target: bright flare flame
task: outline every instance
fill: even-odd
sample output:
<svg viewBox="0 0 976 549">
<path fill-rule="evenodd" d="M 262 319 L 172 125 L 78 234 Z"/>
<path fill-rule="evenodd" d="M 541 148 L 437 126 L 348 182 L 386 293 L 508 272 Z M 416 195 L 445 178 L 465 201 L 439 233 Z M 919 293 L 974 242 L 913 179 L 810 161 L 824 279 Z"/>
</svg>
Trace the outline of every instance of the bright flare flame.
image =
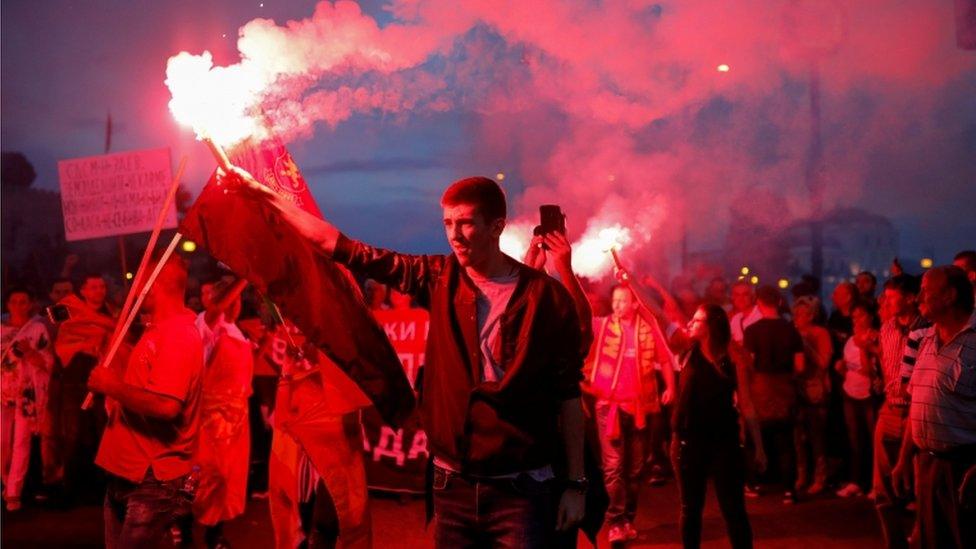
<svg viewBox="0 0 976 549">
<path fill-rule="evenodd" d="M 730 71 L 730 66 L 727 64 L 721 64 L 717 66 L 717 71 L 720 72 L 726 73 Z"/>
<path fill-rule="evenodd" d="M 173 96 L 168 106 L 178 122 L 191 126 L 199 138 L 208 137 L 224 147 L 229 147 L 249 137 L 264 138 L 266 131 L 257 114 L 262 95 L 270 83 L 270 74 L 256 69 L 255 65 L 245 63 L 224 67 L 214 67 L 211 52 L 205 52 L 201 55 L 192 55 L 187 52 L 182 52 L 168 60 L 165 82 Z"/>
<path fill-rule="evenodd" d="M 613 260 L 609 250 L 617 249 L 631 242 L 630 230 L 617 224 L 607 227 L 590 227 L 580 240 L 573 245 L 573 269 L 578 275 L 596 278 L 602 276 L 611 270 L 613 266 Z"/>
</svg>

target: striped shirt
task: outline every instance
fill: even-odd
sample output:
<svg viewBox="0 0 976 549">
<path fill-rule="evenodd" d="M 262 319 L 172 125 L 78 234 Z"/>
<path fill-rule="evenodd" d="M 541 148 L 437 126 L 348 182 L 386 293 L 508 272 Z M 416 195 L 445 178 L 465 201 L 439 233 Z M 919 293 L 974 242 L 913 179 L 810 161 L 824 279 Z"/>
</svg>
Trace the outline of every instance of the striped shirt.
<svg viewBox="0 0 976 549">
<path fill-rule="evenodd" d="M 923 450 L 942 452 L 964 445 L 976 445 L 976 315 L 970 317 L 964 328 L 948 342 L 939 344 L 935 326 L 922 330 L 916 359 L 909 386 L 911 395 L 910 416 L 913 438 L 916 445 Z"/>
<path fill-rule="evenodd" d="M 916 323 L 914 319 L 906 328 L 899 324 L 897 318 L 891 318 L 884 323 L 879 332 L 879 343 L 881 354 L 880 358 L 882 378 L 884 383 L 886 403 L 893 406 L 908 406 L 908 400 L 901 388 L 903 383 L 902 366 L 906 356 L 906 344 L 908 340 L 910 327 Z M 914 365 L 914 354 L 910 359 Z"/>
</svg>

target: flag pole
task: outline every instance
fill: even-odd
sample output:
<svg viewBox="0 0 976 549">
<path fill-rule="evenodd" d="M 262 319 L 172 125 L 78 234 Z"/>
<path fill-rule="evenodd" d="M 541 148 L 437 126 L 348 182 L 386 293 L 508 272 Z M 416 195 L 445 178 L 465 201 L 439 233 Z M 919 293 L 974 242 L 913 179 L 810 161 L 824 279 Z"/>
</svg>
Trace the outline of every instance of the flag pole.
<svg viewBox="0 0 976 549">
<path fill-rule="evenodd" d="M 187 158 L 184 154 L 181 160 L 155 224 L 137 270 L 128 289 L 127 296 L 111 339 L 115 351 L 110 350 L 110 354 L 106 356 L 107 360 L 102 361 L 101 366 L 108 366 L 113 358 L 121 341 L 131 322 L 123 324 L 123 320 L 129 316 L 133 301 L 136 297 L 134 289 L 138 287 L 140 281 L 144 274 L 164 223 L 169 209 L 174 199 L 187 163 Z M 81 406 L 83 410 L 90 409 L 93 397 L 90 392 Z M 181 235 L 177 232 L 173 239 L 177 243 Z M 152 282 L 148 282 L 146 287 L 151 286 Z"/>
<path fill-rule="evenodd" d="M 116 335 L 107 353 L 101 363 L 101 367 L 108 367 L 115 356 L 125 335 L 138 313 L 139 309 L 152 286 L 182 238 L 182 234 L 177 232 L 164 252 L 140 292 L 128 313 L 127 317 L 121 326 L 121 330 L 117 330 Z M 82 405 L 83 410 L 89 409 L 93 403 L 94 395 L 89 391 Z"/>
<path fill-rule="evenodd" d="M 218 165 L 225 173 L 230 173 L 232 165 L 223 148 L 218 144 L 208 135 L 204 135 L 200 138 L 208 147 L 215 159 Z"/>
</svg>

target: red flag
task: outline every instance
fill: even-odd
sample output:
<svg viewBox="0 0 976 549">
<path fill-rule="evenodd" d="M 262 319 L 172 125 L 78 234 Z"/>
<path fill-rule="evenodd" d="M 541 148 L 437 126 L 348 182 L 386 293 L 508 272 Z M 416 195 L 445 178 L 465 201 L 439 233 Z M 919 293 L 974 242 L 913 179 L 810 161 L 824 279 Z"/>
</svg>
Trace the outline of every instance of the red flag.
<svg viewBox="0 0 976 549">
<path fill-rule="evenodd" d="M 273 212 L 217 185 L 213 175 L 181 224 L 181 232 L 207 249 L 211 254 L 250 282 L 282 309 L 282 314 L 297 326 L 306 338 L 333 360 L 363 391 L 386 421 L 396 426 L 408 417 L 415 405 L 414 394 L 392 346 L 365 306 L 358 286 L 345 268 L 325 258 Z M 268 140 L 258 145 L 246 142 L 231 151 L 230 161 L 254 175 L 256 179 L 311 213 L 321 215 L 296 164 L 282 143 L 276 140 Z"/>
</svg>

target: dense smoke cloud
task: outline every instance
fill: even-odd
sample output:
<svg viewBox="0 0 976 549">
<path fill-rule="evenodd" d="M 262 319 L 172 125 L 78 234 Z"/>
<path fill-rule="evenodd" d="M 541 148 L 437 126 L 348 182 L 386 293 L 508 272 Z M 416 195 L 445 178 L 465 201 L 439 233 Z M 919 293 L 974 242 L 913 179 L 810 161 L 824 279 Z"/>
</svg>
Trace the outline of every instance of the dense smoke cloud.
<svg viewBox="0 0 976 549">
<path fill-rule="evenodd" d="M 972 113 L 946 113 L 944 105 L 957 103 L 976 78 L 974 54 L 956 48 L 952 6 L 925 0 L 789 1 L 581 1 L 394 0 L 382 25 L 352 2 L 320 3 L 309 19 L 279 23 L 259 18 L 240 28 L 240 58 L 267 83 L 255 103 L 285 140 L 304 139 L 321 127 L 333 127 L 358 114 L 380 114 L 394 119 L 455 110 L 476 114 L 477 146 L 483 155 L 516 159 L 518 179 L 527 182 L 517 198 L 516 217 L 530 219 L 537 204 L 558 201 L 568 213 L 573 237 L 619 222 L 630 229 L 632 251 L 655 239 L 674 243 L 684 225 L 695 234 L 720 234 L 732 202 L 746 203 L 755 195 L 755 215 L 774 228 L 810 214 L 809 194 L 803 184 L 810 138 L 809 85 L 815 66 L 822 86 L 826 207 L 860 200 L 867 180 L 880 181 L 897 196 L 917 185 L 929 166 L 950 164 L 952 177 L 975 178 L 972 162 L 964 152 L 972 146 Z M 918 209 L 935 211 L 945 197 L 919 196 Z M 763 204 L 785 202 L 779 211 L 763 211 Z M 881 207 L 891 207 L 888 197 L 878 196 Z"/>
</svg>

